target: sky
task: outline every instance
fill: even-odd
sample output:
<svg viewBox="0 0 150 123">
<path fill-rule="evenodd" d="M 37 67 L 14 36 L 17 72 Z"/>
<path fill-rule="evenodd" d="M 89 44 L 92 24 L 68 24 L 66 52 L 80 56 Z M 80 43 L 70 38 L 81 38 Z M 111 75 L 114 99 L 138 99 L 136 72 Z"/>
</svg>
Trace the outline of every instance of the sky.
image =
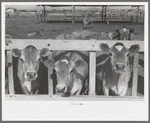
<svg viewBox="0 0 150 123">
<path fill-rule="evenodd" d="M 9 8 L 15 8 L 21 10 L 36 10 L 37 9 L 36 5 L 6 5 L 6 9 L 7 8 L 11 7 Z M 110 8 L 114 9 L 112 8 L 123 9 L 127 9 L 132 7 L 130 6 L 117 6 L 113 7 L 113 6 Z M 46 10 L 59 9 L 57 10 L 63 9 L 64 7 L 53 7 L 48 6 L 47 5 Z M 91 7 L 76 7 L 76 9 L 86 9 Z M 65 9 L 70 9 L 71 8 L 72 10 L 72 7 L 65 7 L 65 8 Z M 97 7 L 101 9 L 103 7 Z M 136 8 L 135 6 L 134 9 Z M 142 8 L 144 7 L 139 7 Z"/>
</svg>

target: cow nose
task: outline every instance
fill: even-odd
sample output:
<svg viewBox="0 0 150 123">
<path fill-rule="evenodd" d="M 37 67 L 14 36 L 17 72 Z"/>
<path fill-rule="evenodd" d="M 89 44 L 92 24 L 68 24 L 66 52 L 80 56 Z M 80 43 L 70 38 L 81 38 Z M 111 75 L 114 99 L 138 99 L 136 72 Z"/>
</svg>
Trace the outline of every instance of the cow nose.
<svg viewBox="0 0 150 123">
<path fill-rule="evenodd" d="M 27 77 L 30 77 L 31 78 L 36 76 L 36 72 L 27 72 Z"/>
<path fill-rule="evenodd" d="M 63 85 L 57 85 L 56 88 L 56 92 L 60 92 L 65 93 L 67 90 L 67 86 Z"/>
<path fill-rule="evenodd" d="M 116 64 L 116 69 L 119 70 L 124 70 L 125 69 L 125 65 L 123 64 Z"/>
</svg>

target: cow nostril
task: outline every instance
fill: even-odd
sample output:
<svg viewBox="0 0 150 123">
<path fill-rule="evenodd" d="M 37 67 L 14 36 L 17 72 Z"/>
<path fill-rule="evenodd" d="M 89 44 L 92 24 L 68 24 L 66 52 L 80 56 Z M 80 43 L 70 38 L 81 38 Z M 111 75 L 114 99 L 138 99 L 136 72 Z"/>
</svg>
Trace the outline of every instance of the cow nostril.
<svg viewBox="0 0 150 123">
<path fill-rule="evenodd" d="M 36 76 L 36 72 L 27 72 L 27 75 L 28 77 L 32 76 Z"/>
</svg>

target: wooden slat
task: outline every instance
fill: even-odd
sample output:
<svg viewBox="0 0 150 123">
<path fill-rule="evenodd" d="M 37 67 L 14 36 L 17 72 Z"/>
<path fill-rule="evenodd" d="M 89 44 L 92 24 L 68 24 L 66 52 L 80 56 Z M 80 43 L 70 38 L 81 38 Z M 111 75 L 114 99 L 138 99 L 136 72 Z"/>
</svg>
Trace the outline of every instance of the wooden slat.
<svg viewBox="0 0 150 123">
<path fill-rule="evenodd" d="M 112 47 L 115 43 L 119 42 L 122 43 L 122 41 L 116 40 L 111 41 L 113 40 L 56 40 L 44 39 L 46 40 L 40 39 L 20 39 L 22 40 L 18 39 L 12 39 L 12 43 L 7 46 L 5 46 L 5 49 L 8 50 L 15 48 L 17 48 L 21 50 L 23 50 L 26 46 L 31 45 L 35 46 L 37 49 L 42 50 L 40 49 L 48 47 L 48 44 L 50 44 L 52 50 L 76 50 L 91 51 L 89 50 L 97 51 L 101 51 L 100 49 L 100 45 L 101 43 L 105 43 L 109 45 L 109 47 Z M 131 45 L 135 44 L 139 44 L 140 46 L 140 51 L 144 51 L 144 42 L 140 41 L 125 41 L 124 39 L 123 43 L 128 49 Z"/>
<path fill-rule="evenodd" d="M 133 82 L 132 87 L 132 96 L 137 96 L 137 91 L 138 77 L 138 65 L 139 57 L 139 53 L 135 53 L 134 56 L 133 69 L 133 79 L 132 84 Z"/>
<path fill-rule="evenodd" d="M 95 84 L 96 70 L 96 52 L 90 52 L 90 59 L 89 72 L 89 95 L 95 95 Z"/>
<path fill-rule="evenodd" d="M 9 91 L 10 95 L 12 95 L 13 97 L 14 93 L 14 86 L 13 73 L 13 66 L 9 66 L 8 71 L 8 75 L 9 87 Z M 7 63 L 12 63 L 12 58 L 11 51 L 7 51 Z"/>
<path fill-rule="evenodd" d="M 50 75 L 53 73 L 51 72 L 53 72 L 51 67 L 49 68 L 48 69 L 48 92 L 49 96 L 52 96 L 53 94 L 53 80 L 52 80 Z M 50 55 L 52 54 L 48 55 L 48 59 L 52 59 L 52 55 Z"/>
<path fill-rule="evenodd" d="M 126 97 L 114 96 L 106 96 L 94 95 L 96 96 L 90 95 L 82 95 L 66 97 L 65 98 L 60 96 L 61 95 L 55 95 L 52 97 L 47 96 L 49 95 L 24 95 L 26 96 L 19 95 L 15 95 L 11 98 L 9 95 L 5 95 L 5 100 L 10 101 L 30 101 L 28 100 L 35 101 L 48 101 L 46 100 L 51 101 L 144 101 L 144 97 L 134 97 L 130 96 Z"/>
</svg>

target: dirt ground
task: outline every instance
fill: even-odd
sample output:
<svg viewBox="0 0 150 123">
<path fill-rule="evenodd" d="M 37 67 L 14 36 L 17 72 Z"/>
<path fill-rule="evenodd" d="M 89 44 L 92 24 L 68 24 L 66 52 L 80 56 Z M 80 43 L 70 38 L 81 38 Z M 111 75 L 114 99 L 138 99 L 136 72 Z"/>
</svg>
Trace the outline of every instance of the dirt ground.
<svg viewBox="0 0 150 123">
<path fill-rule="evenodd" d="M 50 39 L 55 39 L 56 37 L 57 36 L 63 33 L 68 34 L 78 30 L 85 30 L 93 32 L 101 33 L 102 32 L 113 32 L 117 29 L 121 29 L 123 26 L 127 26 L 129 28 L 133 28 L 135 31 L 135 39 L 138 40 L 143 41 L 144 39 L 144 25 L 127 23 L 111 23 L 108 25 L 104 23 L 98 22 L 94 23 L 92 29 L 83 29 L 82 23 L 80 22 L 75 22 L 75 24 L 72 24 L 72 22 L 47 22 L 39 24 L 36 18 L 32 17 L 24 17 L 20 18 L 6 18 L 6 34 L 7 34 L 11 35 L 13 39 Z M 33 34 L 36 33 L 37 31 L 37 34 L 32 36 L 28 36 L 29 33 Z M 95 38 L 96 40 L 96 37 Z"/>
</svg>

